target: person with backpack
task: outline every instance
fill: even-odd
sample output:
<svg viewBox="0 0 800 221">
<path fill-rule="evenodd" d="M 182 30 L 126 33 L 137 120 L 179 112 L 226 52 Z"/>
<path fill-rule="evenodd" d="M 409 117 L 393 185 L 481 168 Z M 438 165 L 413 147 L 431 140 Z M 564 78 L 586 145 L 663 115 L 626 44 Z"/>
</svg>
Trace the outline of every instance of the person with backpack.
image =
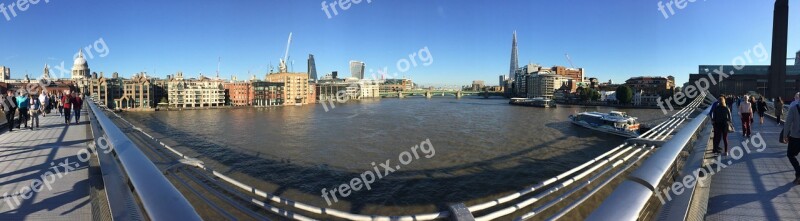
<svg viewBox="0 0 800 221">
<path fill-rule="evenodd" d="M 794 100 L 789 106 L 787 115 L 785 123 L 783 129 L 783 139 L 781 143 L 788 143 L 787 156 L 791 164 L 795 171 L 795 180 L 792 182 L 796 185 L 800 185 L 800 161 L 799 163 L 796 157 L 800 151 L 800 106 L 797 105 L 800 101 L 800 92 L 795 94 Z"/>
<path fill-rule="evenodd" d="M 8 127 L 8 131 L 11 132 L 13 131 L 14 123 L 14 117 L 17 107 L 16 103 L 16 99 L 13 95 L 13 93 L 11 90 L 7 90 L 7 95 L 2 96 L 2 100 L 0 100 L 0 105 L 2 105 L 3 110 L 5 114 L 5 118 L 7 122 Z"/>
<path fill-rule="evenodd" d="M 65 123 L 66 125 L 70 125 L 71 116 L 72 116 L 70 111 L 73 100 L 70 94 L 66 93 L 61 97 L 61 101 L 63 109 L 63 115 L 65 118 Z"/>
<path fill-rule="evenodd" d="M 732 132 L 732 121 L 730 109 L 728 107 L 726 100 L 724 97 L 720 97 L 719 104 L 712 108 L 711 111 L 712 112 L 711 119 L 713 126 L 713 147 L 712 151 L 715 156 L 719 156 L 721 153 L 719 145 L 720 141 L 724 141 L 724 150 L 723 155 L 727 156 L 729 151 L 728 144 L 728 138 L 727 140 L 728 133 Z"/>
</svg>

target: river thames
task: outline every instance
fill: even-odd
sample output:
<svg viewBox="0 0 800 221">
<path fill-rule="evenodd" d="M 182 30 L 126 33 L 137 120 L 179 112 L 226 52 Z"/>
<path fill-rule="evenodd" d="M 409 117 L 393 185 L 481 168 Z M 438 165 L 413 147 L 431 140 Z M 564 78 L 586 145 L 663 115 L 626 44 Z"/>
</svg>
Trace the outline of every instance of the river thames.
<svg viewBox="0 0 800 221">
<path fill-rule="evenodd" d="M 593 131 L 573 125 L 568 120 L 569 115 L 584 111 L 607 112 L 615 108 L 566 106 L 550 109 L 509 105 L 507 99 L 436 97 L 429 99 L 417 98 L 350 101 L 325 111 L 321 104 L 300 106 L 149 112 L 127 112 L 122 115 L 139 126 L 165 137 L 182 149 L 191 151 L 210 165 L 223 168 L 249 184 L 297 201 L 364 214 L 403 214 L 438 211 L 447 203 L 464 202 L 471 204 L 487 201 L 557 175 L 607 151 L 624 142 L 624 138 Z M 328 206 L 320 193 L 323 188 L 331 189 L 376 168 L 383 172 L 379 165 L 387 160 L 395 171 L 372 183 L 370 190 L 362 189 Z M 427 140 L 431 142 L 434 151 L 424 153 L 419 149 L 419 158 L 399 168 L 398 155 Z M 666 118 L 660 110 L 646 109 L 621 110 L 651 125 Z"/>
</svg>

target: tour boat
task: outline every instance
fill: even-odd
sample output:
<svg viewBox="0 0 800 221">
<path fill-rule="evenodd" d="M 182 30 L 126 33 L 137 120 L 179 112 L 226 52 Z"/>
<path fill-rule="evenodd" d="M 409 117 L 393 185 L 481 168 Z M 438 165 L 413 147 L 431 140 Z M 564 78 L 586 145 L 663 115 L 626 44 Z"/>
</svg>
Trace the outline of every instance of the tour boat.
<svg viewBox="0 0 800 221">
<path fill-rule="evenodd" d="M 556 105 L 554 101 L 550 99 L 538 97 L 536 98 L 512 98 L 509 102 L 509 104 L 515 105 L 526 106 L 543 107 L 545 108 L 556 107 Z"/>
<path fill-rule="evenodd" d="M 571 115 L 570 119 L 572 123 L 583 127 L 620 136 L 631 138 L 638 137 L 639 135 L 640 125 L 637 121 L 637 117 L 632 117 L 623 112 L 616 111 L 612 111 L 608 113 L 590 112 L 583 112 L 576 115 Z"/>
</svg>

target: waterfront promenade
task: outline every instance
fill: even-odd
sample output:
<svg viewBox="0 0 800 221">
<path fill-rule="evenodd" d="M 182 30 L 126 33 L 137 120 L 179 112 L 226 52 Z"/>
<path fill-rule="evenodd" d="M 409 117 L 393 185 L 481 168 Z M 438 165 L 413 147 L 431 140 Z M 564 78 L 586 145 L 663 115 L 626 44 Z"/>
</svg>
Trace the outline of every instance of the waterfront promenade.
<svg viewBox="0 0 800 221">
<path fill-rule="evenodd" d="M 766 142 L 767 146 L 762 152 L 758 152 L 750 145 L 753 152 L 745 153 L 741 159 L 732 161 L 732 163 L 712 176 L 706 216 L 706 220 L 800 220 L 800 186 L 792 184 L 794 177 L 794 171 L 786 156 L 787 144 L 778 143 L 778 139 L 781 129 L 772 118 L 766 117 L 763 125 L 756 120 L 752 127 L 752 135 L 760 134 Z M 737 132 L 729 134 L 729 147 L 740 146 L 745 139 L 741 132 L 741 123 L 735 106 L 732 114 Z M 727 159 L 722 161 L 727 163 Z"/>
<path fill-rule="evenodd" d="M 63 117 L 59 116 L 57 112 L 46 117 L 40 117 L 40 128 L 32 131 L 25 129 L 8 132 L 6 127 L 2 127 L 0 134 L 0 220 L 92 220 L 88 164 L 78 160 L 78 154 L 81 149 L 86 149 L 91 142 L 87 112 L 84 108 L 81 124 L 65 126 Z M 29 191 L 32 185 L 40 191 Z M 47 177 L 48 172 L 55 175 Z M 70 166 L 64 167 L 67 162 Z"/>
</svg>

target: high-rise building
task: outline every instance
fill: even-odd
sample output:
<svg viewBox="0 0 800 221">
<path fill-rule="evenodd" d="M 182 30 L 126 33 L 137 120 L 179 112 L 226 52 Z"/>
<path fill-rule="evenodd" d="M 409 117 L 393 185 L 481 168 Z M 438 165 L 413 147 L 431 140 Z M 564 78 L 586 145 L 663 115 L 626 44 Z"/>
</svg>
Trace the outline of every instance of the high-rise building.
<svg viewBox="0 0 800 221">
<path fill-rule="evenodd" d="M 499 78 L 499 84 L 497 85 L 502 86 L 504 85 L 506 80 L 508 79 L 507 75 L 500 75 Z"/>
<path fill-rule="evenodd" d="M 317 79 L 317 75 L 314 57 L 313 54 L 309 54 L 308 63 L 308 77 L 310 81 L 314 81 L 314 83 Z"/>
<path fill-rule="evenodd" d="M 510 68 L 509 75 L 510 79 L 515 79 L 515 73 L 518 67 L 518 55 L 517 42 L 516 31 L 513 32 L 512 43 L 512 50 L 511 55 Z"/>
<path fill-rule="evenodd" d="M 351 76 L 356 78 L 359 79 L 363 79 L 364 77 L 364 75 L 365 63 L 360 61 L 350 61 L 350 66 Z"/>
<path fill-rule="evenodd" d="M 9 68 L 5 66 L 0 66 L 0 83 L 4 82 L 8 80 L 10 80 L 10 68 Z"/>
</svg>

